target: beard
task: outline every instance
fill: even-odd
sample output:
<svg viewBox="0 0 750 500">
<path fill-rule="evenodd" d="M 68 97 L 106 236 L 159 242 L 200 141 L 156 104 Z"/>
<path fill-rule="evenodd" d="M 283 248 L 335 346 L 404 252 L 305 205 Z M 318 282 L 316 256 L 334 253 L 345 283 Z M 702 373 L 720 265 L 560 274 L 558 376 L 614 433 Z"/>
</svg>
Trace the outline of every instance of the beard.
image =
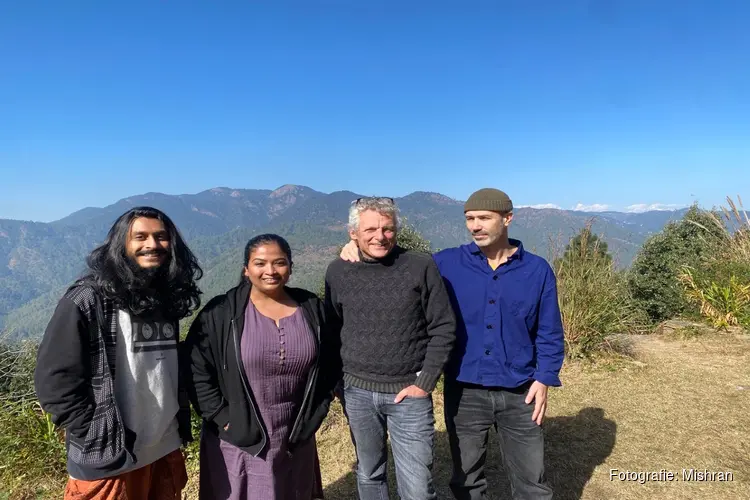
<svg viewBox="0 0 750 500">
<path fill-rule="evenodd" d="M 128 257 L 127 264 L 132 274 L 130 283 L 125 284 L 128 289 L 127 294 L 129 298 L 125 304 L 134 314 L 164 314 L 165 302 L 169 302 L 169 260 L 165 261 L 161 265 L 153 267 L 141 267 L 134 258 Z"/>
<path fill-rule="evenodd" d="M 498 235 L 494 235 L 486 233 L 480 233 L 476 234 L 472 234 L 472 238 L 477 246 L 482 247 L 487 247 L 492 245 L 498 241 L 499 237 Z M 477 240 L 475 236 L 485 236 L 485 238 Z"/>
<path fill-rule="evenodd" d="M 128 257 L 127 262 L 133 277 L 133 281 L 130 285 L 135 289 L 157 289 L 168 281 L 169 260 L 166 260 L 158 266 L 152 267 L 143 267 L 136 261 L 134 257 Z"/>
</svg>

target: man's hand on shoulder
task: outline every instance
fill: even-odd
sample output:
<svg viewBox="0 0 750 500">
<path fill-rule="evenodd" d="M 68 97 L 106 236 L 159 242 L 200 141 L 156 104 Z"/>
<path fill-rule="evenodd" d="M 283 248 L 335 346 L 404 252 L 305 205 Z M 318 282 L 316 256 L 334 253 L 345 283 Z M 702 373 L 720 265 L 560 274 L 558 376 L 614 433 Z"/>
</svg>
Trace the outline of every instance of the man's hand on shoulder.
<svg viewBox="0 0 750 500">
<path fill-rule="evenodd" d="M 352 262 L 357 262 L 360 260 L 359 257 L 358 248 L 356 243 L 354 240 L 350 240 L 342 249 L 340 254 L 340 258 L 347 261 Z"/>
<path fill-rule="evenodd" d="M 428 397 L 429 393 L 420 388 L 415 385 L 412 385 L 405 388 L 398 393 L 394 400 L 394 403 L 399 403 L 407 397 L 419 398 L 423 398 Z"/>
<path fill-rule="evenodd" d="M 546 412 L 548 387 L 544 384 L 534 380 L 529 390 L 525 400 L 526 404 L 530 404 L 533 401 L 535 401 L 535 406 L 532 418 L 538 425 L 542 424 Z"/>
</svg>

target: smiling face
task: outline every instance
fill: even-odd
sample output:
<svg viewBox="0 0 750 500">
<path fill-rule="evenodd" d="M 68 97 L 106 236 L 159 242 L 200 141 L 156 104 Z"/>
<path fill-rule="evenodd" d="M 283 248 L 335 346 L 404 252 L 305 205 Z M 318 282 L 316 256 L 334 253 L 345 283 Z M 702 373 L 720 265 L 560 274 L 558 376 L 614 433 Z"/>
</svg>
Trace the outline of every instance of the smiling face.
<svg viewBox="0 0 750 500">
<path fill-rule="evenodd" d="M 396 245 L 396 225 L 392 217 L 389 215 L 382 214 L 374 210 L 365 210 L 359 214 L 359 222 L 356 230 L 351 230 L 350 235 L 352 239 L 356 240 L 359 248 L 365 255 L 375 259 L 379 259 L 387 256 Z"/>
<path fill-rule="evenodd" d="M 138 217 L 133 220 L 128 233 L 126 241 L 126 255 L 142 268 L 147 269 L 151 269 L 158 268 L 168 260 L 170 253 L 170 241 L 169 234 L 163 222 L 156 218 Z"/>
<path fill-rule="evenodd" d="M 465 212 L 465 217 L 467 228 L 471 234 L 474 241 L 479 247 L 491 247 L 501 241 L 507 239 L 508 227 L 512 219 L 512 213 L 501 214 L 493 211 L 479 210 Z"/>
<path fill-rule="evenodd" d="M 288 281 L 291 275 L 291 265 L 289 257 L 280 247 L 276 242 L 270 242 L 259 245 L 251 250 L 248 260 L 244 269 L 244 274 L 250 281 L 252 286 L 266 293 L 272 295 L 284 287 Z"/>
</svg>

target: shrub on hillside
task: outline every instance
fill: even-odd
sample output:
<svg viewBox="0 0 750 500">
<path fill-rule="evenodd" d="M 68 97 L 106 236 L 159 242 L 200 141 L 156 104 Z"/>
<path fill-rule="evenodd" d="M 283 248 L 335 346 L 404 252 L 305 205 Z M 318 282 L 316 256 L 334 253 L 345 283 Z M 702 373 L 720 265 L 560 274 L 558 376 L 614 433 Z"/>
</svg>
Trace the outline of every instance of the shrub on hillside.
<svg viewBox="0 0 750 500">
<path fill-rule="evenodd" d="M 695 270 L 685 266 L 683 273 L 680 276 L 680 280 L 684 287 L 687 299 L 699 307 L 700 314 L 709 320 L 713 326 L 720 329 L 740 325 L 747 327 L 750 326 L 750 282 L 742 281 L 734 274 L 723 280 L 706 274 L 696 276 Z"/>
<path fill-rule="evenodd" d="M 0 485 L 3 492 L 21 495 L 20 491 L 29 497 L 34 497 L 47 486 L 58 489 L 65 476 L 65 455 L 62 434 L 52 423 L 50 416 L 42 411 L 37 401 L 33 388 L 33 372 L 35 364 L 36 345 L 31 342 L 21 344 L 0 342 L 0 440 Z"/>
<path fill-rule="evenodd" d="M 669 223 L 664 229 L 647 240 L 637 255 L 628 274 L 628 286 L 635 305 L 645 313 L 654 324 L 695 310 L 686 298 L 679 276 L 683 266 L 702 267 L 717 250 L 721 230 L 715 226 L 715 215 L 693 206 L 680 221 Z"/>
<path fill-rule="evenodd" d="M 584 260 L 597 260 L 602 259 L 606 262 L 612 262 L 612 257 L 609 252 L 607 243 L 598 235 L 592 232 L 593 220 L 590 220 L 581 231 L 572 238 L 566 247 L 563 254 L 562 259 L 579 261 Z"/>
<path fill-rule="evenodd" d="M 64 483 L 66 474 L 65 463 L 65 452 L 62 432 L 55 427 L 48 414 L 44 414 L 37 403 L 15 403 L 6 401 L 0 403 L 0 417 L 2 424 L 0 431 L 0 487 L 4 492 L 21 497 L 34 498 L 43 491 L 50 493 L 59 490 Z"/>
<path fill-rule="evenodd" d="M 398 233 L 398 245 L 406 249 L 414 251 L 428 253 L 432 252 L 431 242 L 423 237 L 414 227 L 407 223 L 404 223 Z"/>
<path fill-rule="evenodd" d="M 36 362 L 36 356 L 37 344 L 31 341 L 19 342 L 10 342 L 5 338 L 0 338 L 0 401 L 24 402 L 36 401 L 33 385 L 33 373 Z"/>
<path fill-rule="evenodd" d="M 721 257 L 727 261 L 750 266 L 750 218 L 744 208 L 740 196 L 736 205 L 731 198 L 727 197 L 728 207 L 722 207 L 720 212 L 711 212 L 711 220 L 713 224 L 713 231 L 710 227 L 706 229 L 717 235 L 721 248 Z"/>
<path fill-rule="evenodd" d="M 588 224 L 568 245 L 563 256 L 554 261 L 554 268 L 557 279 L 559 303 L 562 315 L 567 355 L 571 357 L 586 357 L 607 347 L 607 339 L 610 334 L 642 331 L 643 318 L 634 307 L 629 297 L 625 278 L 622 272 L 616 271 L 611 257 L 606 250 L 602 240 L 591 232 L 591 224 Z"/>
<path fill-rule="evenodd" d="M 699 225 L 703 229 L 716 234 L 717 248 L 708 258 L 704 266 L 699 267 L 683 266 L 679 276 L 687 300 L 699 308 L 700 314 L 718 328 L 740 325 L 750 328 L 750 221 L 739 200 L 739 208 L 728 197 L 729 209 L 722 207 L 722 215 L 711 213 L 711 226 Z"/>
</svg>

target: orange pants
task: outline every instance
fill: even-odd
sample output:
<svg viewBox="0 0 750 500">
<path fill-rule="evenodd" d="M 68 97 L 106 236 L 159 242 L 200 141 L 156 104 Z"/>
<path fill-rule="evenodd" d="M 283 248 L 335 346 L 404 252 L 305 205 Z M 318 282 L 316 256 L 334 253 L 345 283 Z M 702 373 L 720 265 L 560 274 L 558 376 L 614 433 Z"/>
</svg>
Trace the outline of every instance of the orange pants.
<svg viewBox="0 0 750 500">
<path fill-rule="evenodd" d="M 100 480 L 88 481 L 74 479 L 70 478 L 65 489 L 64 500 L 180 500 L 181 492 L 187 482 L 187 474 L 183 455 L 180 450 L 176 450 L 153 463 L 117 476 Z"/>
</svg>

